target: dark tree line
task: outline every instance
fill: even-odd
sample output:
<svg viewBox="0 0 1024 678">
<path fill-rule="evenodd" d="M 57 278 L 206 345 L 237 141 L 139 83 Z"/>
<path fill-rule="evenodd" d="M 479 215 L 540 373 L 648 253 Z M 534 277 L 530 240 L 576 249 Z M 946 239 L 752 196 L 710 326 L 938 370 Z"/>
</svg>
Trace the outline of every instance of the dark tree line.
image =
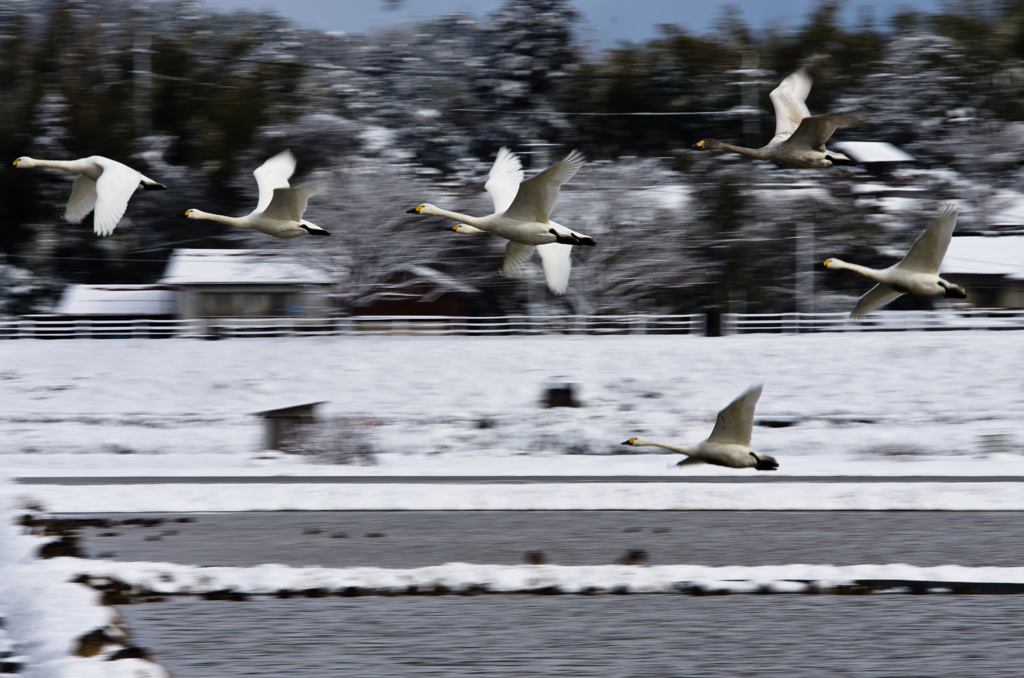
<svg viewBox="0 0 1024 678">
<path fill-rule="evenodd" d="M 541 297 L 556 310 L 588 312 L 689 311 L 712 307 L 770 311 L 799 308 L 802 270 L 809 250 L 883 265 L 928 222 L 937 200 L 960 199 L 964 228 L 991 228 L 991 206 L 1019 184 L 1024 125 L 1024 6 L 1016 2 L 951 2 L 938 14 L 900 13 L 889 25 L 841 23 L 836 2 L 821 2 L 794 31 L 761 30 L 728 10 L 711 32 L 699 35 L 665 25 L 656 39 L 589 54 L 576 35 L 583 18 L 568 0 L 509 0 L 484 22 L 457 14 L 369 35 L 335 35 L 298 28 L 264 13 L 221 15 L 192 0 L 134 3 L 123 0 L 0 0 L 0 150 L 7 163 L 22 155 L 64 159 L 100 154 L 128 163 L 171 187 L 165 194 L 136 195 L 114 236 L 96 239 L 89 220 L 73 227 L 60 219 L 71 178 L 58 172 L 0 170 L 0 303 L 8 314 L 45 310 L 66 283 L 151 282 L 175 246 L 285 248 L 331 269 L 352 301 L 375 293 L 396 270 L 425 264 L 483 290 L 490 312 L 518 312 Z M 508 281 L 495 277 L 503 250 L 494 239 L 464 239 L 402 216 L 409 206 L 426 200 L 484 214 L 490 206 L 481 190 L 494 152 L 509 145 L 535 170 L 580 147 L 592 161 L 566 188 L 554 218 L 598 237 L 598 249 L 577 253 L 568 295 L 554 300 L 537 281 Z M 808 68 L 816 82 L 807 103 L 813 112 L 843 109 L 862 111 L 867 122 L 841 132 L 844 139 L 890 141 L 919 158 L 918 170 L 887 178 L 888 185 L 926 187 L 926 197 L 904 208 L 854 190 L 876 180 L 860 171 L 801 172 L 689 150 L 690 143 L 711 136 L 749 145 L 762 145 L 775 127 L 767 92 L 798 66 Z M 333 231 L 330 249 L 318 251 L 302 240 L 280 242 L 178 217 L 188 207 L 242 215 L 256 204 L 252 168 L 285 147 L 297 153 L 300 179 L 316 178 L 333 186 L 329 195 L 311 201 L 308 217 Z M 858 288 L 833 276 L 817 284 L 821 304 Z"/>
</svg>

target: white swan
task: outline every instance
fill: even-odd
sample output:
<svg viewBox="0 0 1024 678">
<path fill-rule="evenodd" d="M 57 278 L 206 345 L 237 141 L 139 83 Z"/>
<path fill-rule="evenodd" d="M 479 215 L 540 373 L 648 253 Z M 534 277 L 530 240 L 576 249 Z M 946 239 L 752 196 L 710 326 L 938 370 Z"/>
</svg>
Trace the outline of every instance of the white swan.
<svg viewBox="0 0 1024 678">
<path fill-rule="evenodd" d="M 885 269 L 879 270 L 845 262 L 835 258 L 826 259 L 822 265 L 828 269 L 845 269 L 855 271 L 879 283 L 861 297 L 851 313 L 851 317 L 860 317 L 889 303 L 905 293 L 921 296 L 941 296 L 962 299 L 967 297 L 964 289 L 938 276 L 939 268 L 947 250 L 956 224 L 957 208 L 951 203 L 947 203 L 940 214 L 917 239 L 906 256 L 898 263 Z"/>
<path fill-rule="evenodd" d="M 102 156 L 92 156 L 72 161 L 44 160 L 23 156 L 13 161 L 14 166 L 23 168 L 47 167 L 65 170 L 78 174 L 73 183 L 72 192 L 63 216 L 70 223 L 79 224 L 90 211 L 94 211 L 94 232 L 99 236 L 106 236 L 112 233 L 123 216 L 130 198 L 136 189 L 153 190 L 165 190 L 165 186 L 146 177 L 139 172 L 121 163 Z"/>
<path fill-rule="evenodd" d="M 703 463 L 736 468 L 747 468 L 752 467 L 758 470 L 776 470 L 779 464 L 773 457 L 753 451 L 750 447 L 755 406 L 762 392 L 763 385 L 758 385 L 747 390 L 718 413 L 716 424 L 709 438 L 693 446 L 682 446 L 659 442 L 640 437 L 631 438 L 621 444 L 635 446 L 658 446 L 687 456 L 678 466 Z"/>
<path fill-rule="evenodd" d="M 491 196 L 496 213 L 505 212 L 513 202 L 524 177 L 519 157 L 503 146 L 498 152 L 484 188 Z M 549 289 L 556 295 L 563 295 L 567 288 L 571 265 L 571 245 L 555 242 L 536 246 Z M 505 277 L 514 278 L 522 276 L 535 248 L 531 246 L 509 240 L 506 246 L 506 254 L 500 271 Z M 450 228 L 455 232 L 463 234 L 485 233 L 480 229 L 464 224 L 458 224 Z M 548 224 L 557 229 L 565 229 L 561 225 L 549 220 Z"/>
<path fill-rule="evenodd" d="M 585 162 L 582 154 L 574 150 L 566 158 L 519 184 L 515 189 L 514 198 L 506 203 L 514 185 L 506 179 L 500 179 L 492 185 L 492 178 L 487 181 L 498 212 L 484 217 L 475 217 L 442 209 L 430 204 L 421 204 L 407 212 L 414 214 L 441 216 L 461 222 L 480 230 L 492 233 L 507 239 L 514 243 L 531 247 L 553 243 L 572 245 L 596 245 L 593 238 L 572 231 L 549 220 L 548 216 L 557 201 L 560 185 L 571 178 Z M 497 174 L 506 174 L 510 165 L 506 157 L 505 168 Z M 499 197 L 494 197 L 497 192 L 502 204 L 508 205 L 504 210 L 500 210 Z M 520 252 L 513 260 L 526 260 Z M 528 256 L 533 250 L 524 250 Z"/>
<path fill-rule="evenodd" d="M 329 232 L 322 228 L 302 219 L 309 198 L 323 190 L 317 186 L 309 185 L 290 187 L 288 180 L 295 171 L 296 161 L 292 153 L 286 150 L 270 158 L 254 171 L 259 191 L 258 205 L 252 213 L 243 217 L 231 217 L 208 213 L 195 209 L 189 209 L 183 215 L 188 218 L 215 221 L 243 229 L 253 229 L 278 238 L 291 238 L 306 235 L 329 236 Z"/>
<path fill-rule="evenodd" d="M 856 163 L 841 153 L 829 151 L 825 148 L 825 143 L 839 126 L 854 124 L 859 119 L 855 116 L 842 114 L 811 116 L 805 102 L 813 81 L 803 68 L 786 77 L 770 94 L 776 117 L 776 134 L 767 145 L 758 149 L 753 149 L 736 146 L 713 139 L 704 139 L 694 144 L 693 148 L 727 150 L 763 160 L 771 160 L 799 168 L 825 168 L 834 165 L 852 165 Z"/>
</svg>

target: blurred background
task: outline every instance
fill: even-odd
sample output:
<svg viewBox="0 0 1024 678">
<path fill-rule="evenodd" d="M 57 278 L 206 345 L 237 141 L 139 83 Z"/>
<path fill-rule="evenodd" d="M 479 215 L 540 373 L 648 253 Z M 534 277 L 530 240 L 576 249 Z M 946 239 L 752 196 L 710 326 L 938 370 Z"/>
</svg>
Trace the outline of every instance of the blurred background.
<svg viewBox="0 0 1024 678">
<path fill-rule="evenodd" d="M 345 2 L 338 5 L 329 30 L 316 29 L 315 3 L 293 3 L 297 20 L 232 1 L 4 0 L 0 3 L 0 159 L 0 314 L 50 314 L 68 285 L 151 284 L 163 280 L 174 249 L 253 248 L 297 257 L 331 287 L 331 312 L 354 315 L 382 300 L 409 298 L 422 278 L 463 294 L 456 315 L 739 312 L 846 311 L 867 287 L 859 276 L 812 271 L 828 255 L 877 267 L 895 263 L 948 199 L 962 209 L 956 235 L 1019 235 L 1024 223 L 1024 2 L 967 0 L 874 9 L 840 2 L 701 5 L 690 25 L 666 23 L 654 9 L 647 25 L 618 5 L 623 22 L 600 4 L 559 0 L 504 0 L 481 4 L 474 13 L 447 13 L 450 3 L 365 2 L 347 31 Z M 591 160 L 562 191 L 553 219 L 598 239 L 597 248 L 576 248 L 568 293 L 559 298 L 546 291 L 538 264 L 533 280 L 507 280 L 498 276 L 505 241 L 452 234 L 441 220 L 406 215 L 408 208 L 425 201 L 477 215 L 492 211 L 482 187 L 496 151 L 504 145 L 519 153 L 528 171 L 545 167 L 576 147 Z M 885 142 L 901 154 L 860 157 L 861 165 L 810 172 L 689 148 L 705 136 L 758 148 L 774 133 L 774 115 L 767 95 L 785 75 L 802 66 L 815 78 L 808 102 L 811 112 L 857 111 L 865 124 L 838 130 L 829 147 L 857 141 Z M 169 187 L 167 192 L 136 194 L 114 235 L 97 239 L 90 218 L 74 226 L 60 219 L 72 185 L 66 172 L 11 168 L 18 156 L 70 160 L 96 154 L 120 160 Z M 240 217 L 256 204 L 255 166 L 287 147 L 299 158 L 295 183 L 320 180 L 329 190 L 311 200 L 305 218 L 331 231 L 331 238 L 286 240 L 180 217 L 188 207 Z M 893 308 L 932 308 L 929 299 L 903 297 Z"/>
</svg>

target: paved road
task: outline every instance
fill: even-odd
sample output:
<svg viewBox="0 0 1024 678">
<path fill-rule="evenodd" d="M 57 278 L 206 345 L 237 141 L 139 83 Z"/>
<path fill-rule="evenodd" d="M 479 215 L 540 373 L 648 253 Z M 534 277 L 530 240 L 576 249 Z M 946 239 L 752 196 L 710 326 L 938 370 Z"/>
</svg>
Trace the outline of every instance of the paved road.
<svg viewBox="0 0 1024 678">
<path fill-rule="evenodd" d="M 875 483 L 987 483 L 1024 482 L 1024 476 L 795 476 L 760 474 L 756 476 L 745 475 L 729 476 L 359 476 L 355 477 L 335 476 L 168 476 L 82 477 L 17 477 L 16 482 L 28 485 L 126 485 L 149 484 L 455 484 L 546 484 L 569 483 L 573 484 L 600 483 Z"/>
</svg>

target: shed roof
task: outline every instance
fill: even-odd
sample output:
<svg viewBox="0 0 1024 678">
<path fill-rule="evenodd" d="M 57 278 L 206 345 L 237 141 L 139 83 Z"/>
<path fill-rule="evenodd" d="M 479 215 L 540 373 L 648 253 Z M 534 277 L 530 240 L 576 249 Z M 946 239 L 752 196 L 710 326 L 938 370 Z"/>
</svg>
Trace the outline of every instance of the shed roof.
<svg viewBox="0 0 1024 678">
<path fill-rule="evenodd" d="M 68 285 L 64 290 L 55 310 L 56 314 L 81 316 L 90 315 L 124 315 L 141 316 L 174 315 L 177 309 L 177 299 L 176 292 L 172 287 L 165 285 L 79 285 Z"/>
<path fill-rule="evenodd" d="M 882 142 L 838 141 L 829 142 L 830 147 L 843 153 L 859 163 L 904 162 L 912 162 L 916 159 L 890 143 Z"/>
<path fill-rule="evenodd" d="M 328 274 L 301 261 L 299 257 L 291 252 L 255 250 L 197 249 L 176 249 L 172 254 L 160 283 L 169 285 L 246 284 L 330 284 L 332 280 Z"/>
<path fill-rule="evenodd" d="M 944 274 L 978 274 L 1001 275 L 1014 280 L 1024 280 L 1024 234 L 1010 236 L 965 236 L 952 238 L 946 255 L 940 267 L 940 272 Z"/>
</svg>

